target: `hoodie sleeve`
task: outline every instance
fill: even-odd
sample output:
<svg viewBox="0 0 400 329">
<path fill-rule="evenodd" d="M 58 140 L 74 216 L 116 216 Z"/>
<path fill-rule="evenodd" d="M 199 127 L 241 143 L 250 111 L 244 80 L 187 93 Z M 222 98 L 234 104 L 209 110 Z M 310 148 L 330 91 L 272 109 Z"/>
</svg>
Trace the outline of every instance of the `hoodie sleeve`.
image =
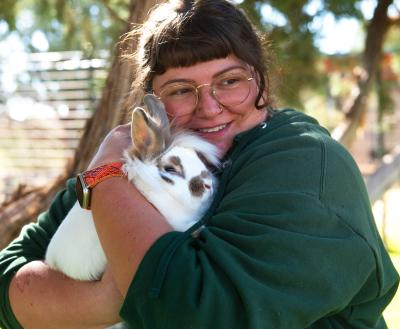
<svg viewBox="0 0 400 329">
<path fill-rule="evenodd" d="M 0 307 L 0 327 L 3 329 L 17 329 L 21 327 L 12 312 L 9 300 L 8 291 L 10 283 L 15 273 L 24 265 L 35 260 L 43 260 L 49 241 L 72 206 L 76 202 L 75 189 L 75 179 L 67 180 L 66 188 L 57 194 L 48 211 L 45 212 L 38 216 L 37 222 L 29 224 L 23 227 L 19 236 L 0 252 L 0 296 L 1 300 Z"/>
<path fill-rule="evenodd" d="M 394 295 L 398 282 L 398 277 L 376 231 L 362 179 L 350 156 L 338 145 L 318 136 L 307 134 L 293 139 L 289 137 L 270 143 L 257 142 L 240 154 L 226 174 L 227 182 L 221 184 L 222 196 L 199 235 L 171 232 L 160 238 L 147 253 L 131 285 L 120 315 L 134 328 L 158 329 L 199 328 L 227 329 L 298 328 L 342 328 L 338 323 L 347 323 L 349 327 L 363 322 L 363 328 L 382 328 L 381 311 Z"/>
</svg>

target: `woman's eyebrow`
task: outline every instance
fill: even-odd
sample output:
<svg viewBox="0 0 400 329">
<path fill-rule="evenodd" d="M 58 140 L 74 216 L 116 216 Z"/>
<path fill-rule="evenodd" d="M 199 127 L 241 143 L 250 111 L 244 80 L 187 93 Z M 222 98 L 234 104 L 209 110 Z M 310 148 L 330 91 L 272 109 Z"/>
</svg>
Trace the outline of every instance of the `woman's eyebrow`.
<svg viewBox="0 0 400 329">
<path fill-rule="evenodd" d="M 194 80 L 189 79 L 185 79 L 181 78 L 179 79 L 175 79 L 169 80 L 164 83 L 160 86 L 160 90 L 164 88 L 166 86 L 170 84 L 177 83 L 189 83 L 194 85 L 196 84 Z"/>
<path fill-rule="evenodd" d="M 196 81 L 189 79 L 179 78 L 181 79 L 175 79 L 169 80 L 164 83 L 160 86 L 160 89 L 162 89 L 166 86 L 170 84 L 177 83 L 189 83 L 195 85 L 196 85 Z M 233 65 L 213 74 L 212 79 L 213 79 L 222 75 L 232 70 L 238 69 L 245 70 L 247 69 L 241 65 Z"/>
<path fill-rule="evenodd" d="M 217 77 L 224 74 L 225 73 L 230 71 L 233 70 L 237 69 L 246 70 L 246 68 L 241 65 L 234 65 L 232 66 L 231 66 L 225 69 L 215 73 L 212 77 L 213 78 Z"/>
</svg>

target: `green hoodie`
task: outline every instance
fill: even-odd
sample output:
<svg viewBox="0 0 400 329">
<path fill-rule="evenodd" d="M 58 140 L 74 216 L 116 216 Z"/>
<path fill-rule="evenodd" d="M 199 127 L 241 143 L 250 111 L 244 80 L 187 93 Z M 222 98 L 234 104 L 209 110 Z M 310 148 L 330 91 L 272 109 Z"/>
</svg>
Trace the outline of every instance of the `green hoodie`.
<svg viewBox="0 0 400 329">
<path fill-rule="evenodd" d="M 147 252 L 129 289 L 120 315 L 133 328 L 162 329 L 216 329 L 319 328 L 387 328 L 380 314 L 395 294 L 399 278 L 381 241 L 374 222 L 368 197 L 361 174 L 350 155 L 312 118 L 292 110 L 284 110 L 277 113 L 266 123 L 236 136 L 233 146 L 225 159 L 215 200 L 202 220 L 185 233 L 171 232 L 161 237 Z M 20 328 L 10 310 L 7 293 L 10 278 L 20 266 L 32 260 L 42 259 L 49 239 L 76 199 L 73 185 L 74 181 L 70 180 L 65 191 L 59 193 L 49 211 L 39 217 L 38 223 L 29 225 L 13 243 L 0 254 L 0 291 L 1 299 L 0 322 L 4 328 Z"/>
</svg>

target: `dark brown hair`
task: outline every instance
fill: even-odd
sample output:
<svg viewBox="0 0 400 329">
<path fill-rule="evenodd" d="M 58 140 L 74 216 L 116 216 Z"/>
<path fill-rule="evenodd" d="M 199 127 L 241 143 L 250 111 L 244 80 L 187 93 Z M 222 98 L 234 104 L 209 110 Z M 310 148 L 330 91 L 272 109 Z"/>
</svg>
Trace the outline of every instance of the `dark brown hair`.
<svg viewBox="0 0 400 329">
<path fill-rule="evenodd" d="M 136 78 L 133 88 L 142 88 L 146 92 L 152 92 L 152 81 L 155 75 L 163 74 L 168 68 L 179 67 L 187 67 L 197 63 L 215 59 L 224 58 L 232 54 L 248 64 L 254 69 L 259 89 L 255 104 L 258 109 L 267 108 L 270 104 L 268 76 L 266 65 L 266 57 L 263 51 L 261 38 L 258 32 L 254 29 L 242 10 L 227 1 L 221 0 L 178 0 L 161 4 L 152 10 L 147 21 L 141 26 L 131 32 L 130 36 L 138 35 L 138 49 L 136 53 L 124 57 L 136 60 L 137 69 Z"/>
</svg>

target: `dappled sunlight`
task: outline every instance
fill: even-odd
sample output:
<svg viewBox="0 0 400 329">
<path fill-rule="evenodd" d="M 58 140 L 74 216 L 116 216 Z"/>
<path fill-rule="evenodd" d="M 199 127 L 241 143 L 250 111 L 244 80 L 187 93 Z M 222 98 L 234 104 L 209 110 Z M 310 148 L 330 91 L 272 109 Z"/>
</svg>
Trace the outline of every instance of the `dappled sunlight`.
<svg viewBox="0 0 400 329">
<path fill-rule="evenodd" d="M 374 215 L 378 229 L 389 251 L 395 252 L 400 254 L 400 188 L 400 184 L 397 185 L 388 190 L 381 199 L 376 202 L 373 206 Z"/>
<path fill-rule="evenodd" d="M 383 313 L 388 326 L 388 329 L 400 329 L 400 290 L 398 289 L 397 293 L 393 300 L 392 301 Z M 393 262 L 396 267 L 397 270 L 400 274 L 400 253 L 392 253 L 391 256 Z"/>
<path fill-rule="evenodd" d="M 391 258 L 398 272 L 400 273 L 400 195 L 400 182 L 386 192 L 382 198 L 374 203 L 373 210 L 377 226 L 381 236 L 387 248 L 391 253 Z M 387 322 L 389 329 L 400 329 L 400 290 L 398 290 L 395 297 L 385 311 L 384 316 Z"/>
</svg>

